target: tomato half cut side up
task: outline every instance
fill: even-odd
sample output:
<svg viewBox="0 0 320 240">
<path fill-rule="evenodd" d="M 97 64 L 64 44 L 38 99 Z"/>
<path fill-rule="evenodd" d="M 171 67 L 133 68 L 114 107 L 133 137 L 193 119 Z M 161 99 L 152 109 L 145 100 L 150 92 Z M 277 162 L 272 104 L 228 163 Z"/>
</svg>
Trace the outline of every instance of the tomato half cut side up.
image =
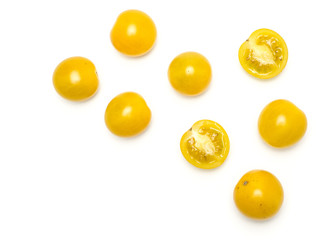
<svg viewBox="0 0 320 240">
<path fill-rule="evenodd" d="M 221 125 L 213 121 L 209 120 L 200 120 L 193 125 L 182 137 L 180 143 L 180 148 L 183 155 L 186 160 L 193 165 L 200 168 L 206 169 L 210 169 L 215 168 L 219 166 L 224 162 L 227 157 L 229 152 L 230 146 L 229 138 L 226 132 Z"/>
<path fill-rule="evenodd" d="M 286 44 L 283 38 L 277 33 L 271 30 L 267 29 L 259 29 L 252 33 L 248 39 L 242 44 L 239 50 L 239 59 L 240 63 L 245 70 L 250 74 L 255 77 L 262 79 L 267 79 L 272 78 L 276 76 L 282 72 L 285 67 L 287 63 L 288 57 L 288 49 Z"/>
</svg>

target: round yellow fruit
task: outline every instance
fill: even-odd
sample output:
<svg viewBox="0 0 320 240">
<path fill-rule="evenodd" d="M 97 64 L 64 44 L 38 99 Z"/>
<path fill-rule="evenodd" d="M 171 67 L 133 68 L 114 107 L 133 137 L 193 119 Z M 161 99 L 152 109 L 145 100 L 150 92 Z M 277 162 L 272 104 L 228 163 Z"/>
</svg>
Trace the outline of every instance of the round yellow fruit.
<svg viewBox="0 0 320 240">
<path fill-rule="evenodd" d="M 121 13 L 118 17 L 111 31 L 110 35 L 113 46 L 120 52 L 126 55 L 131 56 L 140 56 L 145 54 L 151 50 L 154 45 L 157 36 L 157 32 L 156 27 L 152 19 L 148 15 L 141 11 L 137 10 L 128 10 Z"/>
<path fill-rule="evenodd" d="M 304 135 L 306 131 L 307 127 L 307 119 L 305 113 L 296 106 L 291 102 L 287 100 L 275 100 L 267 105 L 262 111 L 259 118 L 258 122 L 258 126 L 259 132 L 263 140 L 270 145 L 274 147 L 281 148 L 287 147 L 292 145 L 298 142 Z"/>
<path fill-rule="evenodd" d="M 245 174 L 239 181 L 235 187 L 233 196 L 235 204 L 240 211 L 242 213 L 248 217 L 255 219 L 267 219 L 272 217 L 278 212 L 282 205 L 284 197 L 283 189 L 281 184 L 275 176 L 269 172 L 262 170 L 252 170 Z"/>
<path fill-rule="evenodd" d="M 121 137 L 131 137 L 139 134 L 145 130 L 149 124 L 151 117 L 151 112 L 144 99 L 139 94 L 132 92 L 127 92 L 120 94 L 111 100 L 106 109 L 105 114 L 105 122 L 108 129 L 114 134 Z"/>
<path fill-rule="evenodd" d="M 69 100 L 76 101 L 80 101 L 85 100 L 93 96 L 96 92 L 99 86 L 99 82 L 95 66 L 90 60 L 82 57 L 71 57 L 61 62 L 56 68 L 53 75 L 53 83 L 56 90 L 61 96 Z"/>
<path fill-rule="evenodd" d="M 204 92 L 208 87 L 211 81 L 212 73 L 210 64 L 208 60 L 202 55 L 198 53 L 194 52 L 186 52 L 181 54 L 174 58 L 169 67 L 168 72 L 168 77 L 171 84 L 174 89 L 182 94 L 191 96 L 198 95 Z"/>
</svg>

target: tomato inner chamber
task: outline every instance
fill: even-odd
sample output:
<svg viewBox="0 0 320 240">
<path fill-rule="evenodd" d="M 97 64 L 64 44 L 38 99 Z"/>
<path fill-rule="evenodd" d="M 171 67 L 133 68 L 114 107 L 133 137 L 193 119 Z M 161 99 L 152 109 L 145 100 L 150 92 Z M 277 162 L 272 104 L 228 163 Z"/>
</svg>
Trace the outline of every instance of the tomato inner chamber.
<svg viewBox="0 0 320 240">
<path fill-rule="evenodd" d="M 252 70 L 255 71 L 254 69 L 259 69 L 259 72 L 266 74 L 272 72 L 276 68 L 280 68 L 281 62 L 283 61 L 282 50 L 279 43 L 278 39 L 271 37 L 262 35 L 256 39 L 249 39 L 247 43 L 248 45 L 246 52 L 246 59 Z"/>
<path fill-rule="evenodd" d="M 196 159 L 201 162 L 211 162 L 216 161 L 217 157 L 218 156 L 222 154 L 223 146 L 224 148 L 221 134 L 213 128 L 208 128 L 204 127 L 200 129 L 198 130 L 200 131 L 190 130 L 192 131 L 192 135 L 188 141 L 187 144 L 187 148 L 190 155 L 195 159 Z"/>
</svg>

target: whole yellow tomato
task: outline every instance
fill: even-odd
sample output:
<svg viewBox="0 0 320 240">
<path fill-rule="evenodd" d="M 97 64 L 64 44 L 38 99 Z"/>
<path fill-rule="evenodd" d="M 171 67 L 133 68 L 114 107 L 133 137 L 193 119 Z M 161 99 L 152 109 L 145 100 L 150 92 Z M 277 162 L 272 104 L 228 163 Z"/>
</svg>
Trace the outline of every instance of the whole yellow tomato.
<svg viewBox="0 0 320 240">
<path fill-rule="evenodd" d="M 230 144 L 228 136 L 226 132 L 221 125 L 213 121 L 209 120 L 200 120 L 193 125 L 182 137 L 180 143 L 180 148 L 183 155 L 186 160 L 193 165 L 200 168 L 206 169 L 210 169 L 215 168 L 219 166 L 224 162 L 228 155 L 230 147 Z"/>
<path fill-rule="evenodd" d="M 120 52 L 126 55 L 133 56 L 140 56 L 145 54 L 151 50 L 155 42 L 157 34 L 156 27 L 152 19 L 148 15 L 141 11 L 135 10 L 128 10 L 121 13 L 118 17 L 111 31 L 111 41 L 115 48 Z"/>
<path fill-rule="evenodd" d="M 168 72 L 168 77 L 171 84 L 174 89 L 181 93 L 185 95 L 198 95 L 204 92 L 208 87 L 211 81 L 212 72 L 211 71 L 211 67 L 209 61 L 202 55 L 198 53 L 194 52 L 186 52 L 181 54 L 174 58 L 169 67 Z"/>
<path fill-rule="evenodd" d="M 255 219 L 267 219 L 272 217 L 278 212 L 282 205 L 284 197 L 283 189 L 281 184 L 277 178 L 272 174 L 266 171 L 262 170 L 252 170 L 247 173 L 241 178 L 237 184 L 234 189 L 234 201 L 237 207 L 242 213 L 248 217 Z"/>
<path fill-rule="evenodd" d="M 99 86 L 99 82 L 95 66 L 90 60 L 82 57 L 71 57 L 61 62 L 56 68 L 53 75 L 53 83 L 56 90 L 61 96 L 69 100 L 76 101 L 86 100 L 95 94 Z"/>
<path fill-rule="evenodd" d="M 134 136 L 142 132 L 148 126 L 151 119 L 151 112 L 144 99 L 139 94 L 132 92 L 126 92 L 121 94 L 120 94 L 111 100 L 106 109 L 105 114 L 105 121 L 106 125 L 111 132 L 116 135 L 123 137 L 129 137 Z"/>
<path fill-rule="evenodd" d="M 261 136 L 265 142 L 274 147 L 281 148 L 290 146 L 294 144 L 300 140 L 304 135 L 306 131 L 307 127 L 307 119 L 305 113 L 296 106 L 288 100 L 275 100 L 267 105 L 262 111 L 259 118 L 258 123 L 258 128 Z"/>
<path fill-rule="evenodd" d="M 248 73 L 258 78 L 263 79 L 268 79 L 276 76 L 285 68 L 288 58 L 288 51 L 287 46 L 285 42 L 281 36 L 277 33 L 271 30 L 267 29 L 259 29 L 252 33 L 248 39 L 242 44 L 239 50 L 239 59 L 242 66 Z"/>
</svg>

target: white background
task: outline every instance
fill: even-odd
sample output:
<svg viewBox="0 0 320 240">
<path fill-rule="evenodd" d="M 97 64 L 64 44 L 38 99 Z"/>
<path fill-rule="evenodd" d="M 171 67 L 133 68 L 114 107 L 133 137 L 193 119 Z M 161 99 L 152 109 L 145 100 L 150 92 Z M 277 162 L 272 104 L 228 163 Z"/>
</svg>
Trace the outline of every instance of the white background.
<svg viewBox="0 0 320 240">
<path fill-rule="evenodd" d="M 233 239 L 319 239 L 319 218 L 320 210 L 319 137 L 320 133 L 319 92 L 320 17 L 318 0 L 290 1 L 269 0 L 169 1 L 128 1 L 94 0 L 16 1 L 0 0 L 0 102 L 1 106 L 0 135 L 0 240 L 68 240 L 101 239 L 120 240 Z M 285 190 L 285 200 L 280 212 L 270 220 L 262 222 L 250 220 L 240 214 L 233 203 L 233 188 L 242 175 L 253 169 L 265 169 L 277 176 Z M 286 41 L 289 51 L 289 59 L 285 70 L 275 79 L 264 81 L 253 78 L 244 71 L 238 61 L 238 49 L 251 33 L 260 28 L 269 28 L 279 33 Z M 231 143 L 230 155 L 222 166 L 213 170 L 200 170 L 189 164 L 182 156 L 179 147 L 180 136 L 199 119 L 211 119 L 221 124 L 227 130 Z M 280 98 L 289 99 L 306 113 L 308 120 L 308 130 L 303 140 L 290 149 L 279 150 L 268 147 L 261 139 L 257 130 L 257 119 L 262 108 L 271 101 Z M 138 9 L 144 11 L 153 18 L 158 30 L 157 42 L 151 53 L 141 58 L 128 58 L 117 52 L 110 42 L 109 34 L 118 14 L 127 9 Z M 104 110 L 114 96 L 125 91 L 136 91 L 144 97 L 152 111 L 152 121 L 147 131 L 138 137 L 123 139 L 112 135 L 104 125 Z M 72 56 L 84 56 L 93 61 L 99 74 L 100 88 L 95 97 L 86 102 L 75 103 L 64 100 L 55 91 L 52 84 L 52 74 L 59 61 Z M 213 75 L 211 86 L 206 93 L 198 97 L 183 97 L 174 91 L 167 80 L 167 67 L 175 56 L 186 51 L 196 51 L 206 56 L 212 65 Z"/>
</svg>

